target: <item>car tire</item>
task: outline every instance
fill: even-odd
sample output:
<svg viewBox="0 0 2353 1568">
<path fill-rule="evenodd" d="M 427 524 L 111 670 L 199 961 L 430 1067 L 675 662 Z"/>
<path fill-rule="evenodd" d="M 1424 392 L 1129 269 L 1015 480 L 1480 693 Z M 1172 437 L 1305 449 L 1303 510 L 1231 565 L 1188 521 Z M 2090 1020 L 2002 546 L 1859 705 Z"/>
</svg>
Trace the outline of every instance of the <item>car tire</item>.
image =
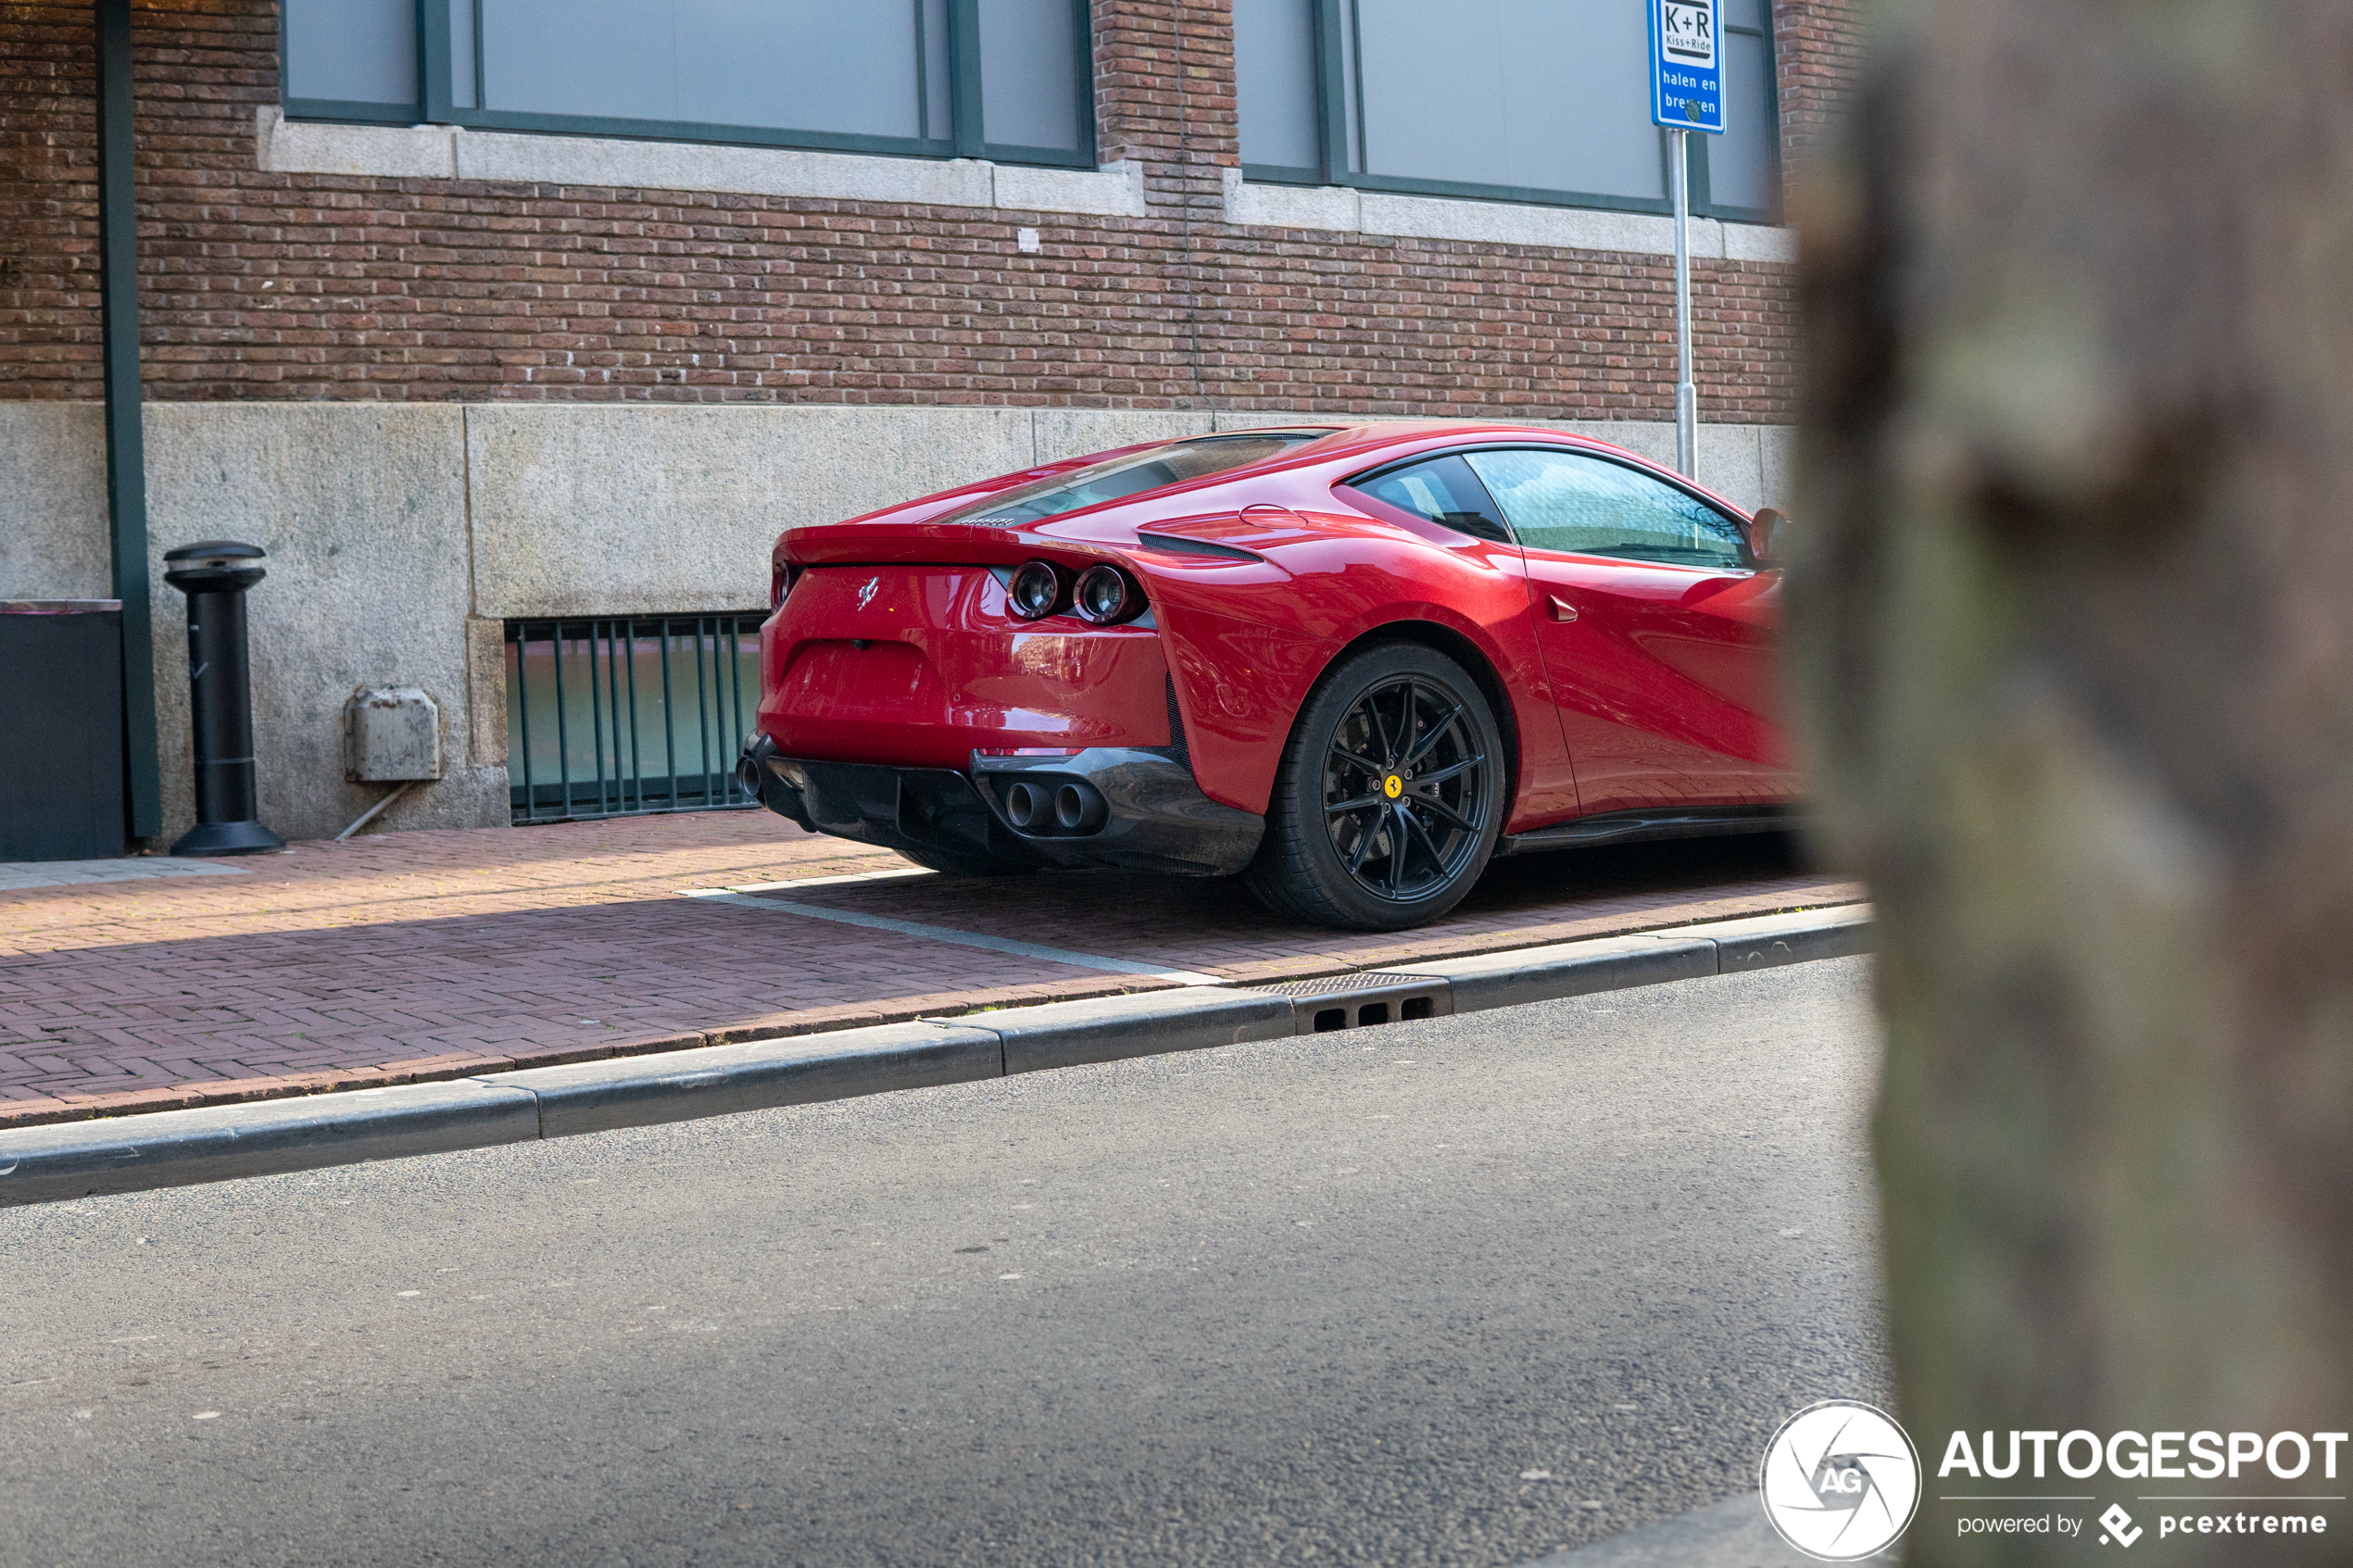
<svg viewBox="0 0 2353 1568">
<path fill-rule="evenodd" d="M 1277 914 L 1346 930 L 1397 930 L 1426 923 L 1451 909 L 1473 885 L 1492 854 L 1503 821 L 1509 762 L 1493 710 L 1478 685 L 1456 661 L 1418 643 L 1376 643 L 1344 657 L 1318 682 L 1292 729 L 1269 802 L 1265 838 L 1242 879 L 1254 896 Z"/>
<path fill-rule="evenodd" d="M 1035 864 L 976 852 L 970 853 L 933 848 L 916 849 L 900 847 L 894 851 L 907 860 L 929 870 L 950 874 L 989 877 L 1026 874 L 1040 869 Z"/>
</svg>

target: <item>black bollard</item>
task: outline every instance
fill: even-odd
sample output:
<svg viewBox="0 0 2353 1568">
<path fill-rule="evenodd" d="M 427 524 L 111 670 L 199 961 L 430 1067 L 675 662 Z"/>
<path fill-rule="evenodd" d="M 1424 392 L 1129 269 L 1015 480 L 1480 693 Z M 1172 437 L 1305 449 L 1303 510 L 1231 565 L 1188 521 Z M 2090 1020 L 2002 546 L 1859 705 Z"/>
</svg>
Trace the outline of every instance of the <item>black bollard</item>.
<svg viewBox="0 0 2353 1568">
<path fill-rule="evenodd" d="M 165 582 L 187 595 L 197 824 L 171 847 L 174 856 L 225 856 L 283 849 L 285 842 L 258 821 L 244 594 L 265 576 L 260 547 L 237 542 L 207 542 L 167 551 Z"/>
</svg>

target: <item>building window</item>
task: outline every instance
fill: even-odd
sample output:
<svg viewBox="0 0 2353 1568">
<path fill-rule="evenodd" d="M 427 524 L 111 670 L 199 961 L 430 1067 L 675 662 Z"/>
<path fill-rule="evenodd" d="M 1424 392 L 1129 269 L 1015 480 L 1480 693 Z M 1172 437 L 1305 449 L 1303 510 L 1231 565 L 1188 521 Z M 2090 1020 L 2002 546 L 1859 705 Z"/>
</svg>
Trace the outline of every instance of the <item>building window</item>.
<svg viewBox="0 0 2353 1568">
<path fill-rule="evenodd" d="M 1088 0 L 283 0 L 283 108 L 290 118 L 717 142 L 1092 168 L 1095 162 Z"/>
<path fill-rule="evenodd" d="M 1233 0 L 1243 173 L 1252 180 L 1651 212 L 1669 211 L 1669 136 L 1650 121 L 1644 0 Z M 1725 0 L 1721 6 L 1728 132 L 1690 137 L 1692 210 L 1707 217 L 1771 222 L 1779 210 L 1779 143 L 1768 0 Z"/>
</svg>

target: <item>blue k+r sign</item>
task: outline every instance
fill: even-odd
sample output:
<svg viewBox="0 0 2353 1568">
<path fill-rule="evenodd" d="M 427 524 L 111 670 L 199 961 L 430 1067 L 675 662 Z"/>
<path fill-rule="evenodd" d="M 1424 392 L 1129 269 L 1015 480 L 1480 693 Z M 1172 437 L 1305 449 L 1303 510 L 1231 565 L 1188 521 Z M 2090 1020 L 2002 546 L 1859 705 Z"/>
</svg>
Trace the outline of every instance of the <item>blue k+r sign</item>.
<svg viewBox="0 0 2353 1568">
<path fill-rule="evenodd" d="M 1719 133 L 1724 130 L 1722 82 L 1718 40 L 1718 0 L 1650 0 L 1650 56 L 1654 120 L 1662 126 Z"/>
</svg>

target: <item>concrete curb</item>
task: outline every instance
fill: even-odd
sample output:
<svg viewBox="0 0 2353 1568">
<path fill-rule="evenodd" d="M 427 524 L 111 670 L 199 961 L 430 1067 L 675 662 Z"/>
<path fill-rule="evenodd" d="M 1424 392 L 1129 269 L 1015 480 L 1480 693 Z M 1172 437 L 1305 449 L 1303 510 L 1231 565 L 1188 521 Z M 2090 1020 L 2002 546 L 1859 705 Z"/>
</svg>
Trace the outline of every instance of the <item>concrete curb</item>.
<svg viewBox="0 0 2353 1568">
<path fill-rule="evenodd" d="M 476 1080 L 536 1097 L 539 1137 L 553 1137 L 999 1077 L 1003 1074 L 1003 1051 L 997 1033 L 985 1029 L 937 1026 L 920 1022 L 499 1073 Z"/>
<path fill-rule="evenodd" d="M 1129 994 L 971 1015 L 956 1022 L 989 1028 L 1003 1041 L 1004 1073 L 1010 1074 L 1293 1036 L 1296 1033 L 1293 1004 L 1285 997 L 1240 986 Z"/>
<path fill-rule="evenodd" d="M 1269 1039 L 1312 1032 L 1315 1015 L 1353 1020 L 1357 1010 L 1306 1008 L 1284 992 L 1239 985 L 1138 993 L 925 1021 L 502 1073 L 459 1080 L 0 1131 L 0 1208 L 566 1135 Z M 1441 995 L 1437 1011 L 1455 1013 L 1869 952 L 1873 920 L 1868 906 L 1845 906 L 1416 964 L 1410 974 Z M 1348 997 L 1350 975 L 1316 982 L 1316 1001 Z M 1394 993 L 1397 972 L 1365 973 L 1367 993 Z"/>
<path fill-rule="evenodd" d="M 475 1080 L 366 1089 L 306 1098 L 159 1112 L 105 1121 L 53 1124 L 0 1134 L 0 1205 L 41 1202 L 106 1192 L 124 1192 L 531 1140 L 542 1136 L 537 1104 L 528 1093 Z"/>
</svg>

